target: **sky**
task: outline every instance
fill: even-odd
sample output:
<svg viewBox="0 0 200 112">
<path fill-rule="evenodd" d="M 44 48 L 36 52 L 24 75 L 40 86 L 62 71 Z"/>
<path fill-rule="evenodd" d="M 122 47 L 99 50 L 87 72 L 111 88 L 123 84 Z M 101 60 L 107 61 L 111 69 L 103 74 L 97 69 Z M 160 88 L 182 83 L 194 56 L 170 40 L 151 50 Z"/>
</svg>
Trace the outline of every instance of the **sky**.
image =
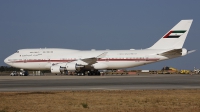
<svg viewBox="0 0 200 112">
<path fill-rule="evenodd" d="M 200 68 L 200 35 L 199 37 L 200 31 L 200 1 L 196 0 L 191 1 L 189 0 L 114 0 L 37 0 L 0 0 L 0 66 L 5 66 L 4 59 L 15 52 L 19 49 L 30 48 L 62 48 L 84 50 L 89 50 L 93 49 L 100 50 L 108 49 L 112 50 L 143 49 L 150 47 L 182 19 L 194 19 L 193 23 L 191 27 L 184 45 L 184 48 L 191 50 L 195 49 L 197 51 L 191 54 L 182 57 L 142 66 L 134 68 L 135 69 L 158 70 L 165 66 L 170 66 L 179 69 L 193 69 L 193 67 Z"/>
</svg>

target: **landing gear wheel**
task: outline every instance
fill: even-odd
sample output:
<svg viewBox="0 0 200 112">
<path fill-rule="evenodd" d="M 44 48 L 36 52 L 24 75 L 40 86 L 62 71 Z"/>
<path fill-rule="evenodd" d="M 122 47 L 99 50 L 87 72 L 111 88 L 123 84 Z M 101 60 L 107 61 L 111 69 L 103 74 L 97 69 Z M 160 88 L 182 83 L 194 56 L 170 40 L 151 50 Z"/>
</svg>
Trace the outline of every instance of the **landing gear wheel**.
<svg viewBox="0 0 200 112">
<path fill-rule="evenodd" d="M 79 72 L 78 71 L 77 76 L 84 76 L 86 74 L 83 72 Z"/>
<path fill-rule="evenodd" d="M 100 76 L 100 72 L 97 70 L 93 71 L 89 71 L 88 73 L 88 76 Z"/>
</svg>

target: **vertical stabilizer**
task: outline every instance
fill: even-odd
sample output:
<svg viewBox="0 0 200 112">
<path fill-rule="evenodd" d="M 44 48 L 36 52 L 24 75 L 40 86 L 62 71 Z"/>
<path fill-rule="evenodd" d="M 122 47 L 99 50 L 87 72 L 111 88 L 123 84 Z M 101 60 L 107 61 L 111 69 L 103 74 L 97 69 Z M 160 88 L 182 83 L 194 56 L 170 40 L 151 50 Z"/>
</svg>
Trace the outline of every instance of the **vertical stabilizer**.
<svg viewBox="0 0 200 112">
<path fill-rule="evenodd" d="M 194 20 L 182 20 L 176 25 L 168 32 L 159 40 L 152 46 L 148 49 L 178 49 L 182 48 L 188 33 L 191 25 L 193 21 Z"/>
</svg>

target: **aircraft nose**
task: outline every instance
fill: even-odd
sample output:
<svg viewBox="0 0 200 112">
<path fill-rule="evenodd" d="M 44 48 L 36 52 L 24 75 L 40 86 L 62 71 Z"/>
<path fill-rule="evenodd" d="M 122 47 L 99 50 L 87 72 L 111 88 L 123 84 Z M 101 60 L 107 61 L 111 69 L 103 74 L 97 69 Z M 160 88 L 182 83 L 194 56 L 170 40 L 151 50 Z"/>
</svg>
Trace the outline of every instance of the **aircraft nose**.
<svg viewBox="0 0 200 112">
<path fill-rule="evenodd" d="M 7 57 L 4 61 L 4 63 L 8 64 L 8 59 Z"/>
</svg>

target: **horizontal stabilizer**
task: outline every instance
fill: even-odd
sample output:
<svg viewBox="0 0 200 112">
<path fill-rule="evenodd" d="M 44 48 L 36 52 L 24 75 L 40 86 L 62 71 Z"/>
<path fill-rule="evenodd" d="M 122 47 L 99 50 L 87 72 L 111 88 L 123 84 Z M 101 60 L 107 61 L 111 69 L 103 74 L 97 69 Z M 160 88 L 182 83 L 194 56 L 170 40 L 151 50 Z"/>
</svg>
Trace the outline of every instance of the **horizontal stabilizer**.
<svg viewBox="0 0 200 112">
<path fill-rule="evenodd" d="M 182 49 L 175 49 L 171 50 L 164 52 L 160 54 L 157 55 L 167 56 L 180 55 L 182 55 Z"/>
</svg>

